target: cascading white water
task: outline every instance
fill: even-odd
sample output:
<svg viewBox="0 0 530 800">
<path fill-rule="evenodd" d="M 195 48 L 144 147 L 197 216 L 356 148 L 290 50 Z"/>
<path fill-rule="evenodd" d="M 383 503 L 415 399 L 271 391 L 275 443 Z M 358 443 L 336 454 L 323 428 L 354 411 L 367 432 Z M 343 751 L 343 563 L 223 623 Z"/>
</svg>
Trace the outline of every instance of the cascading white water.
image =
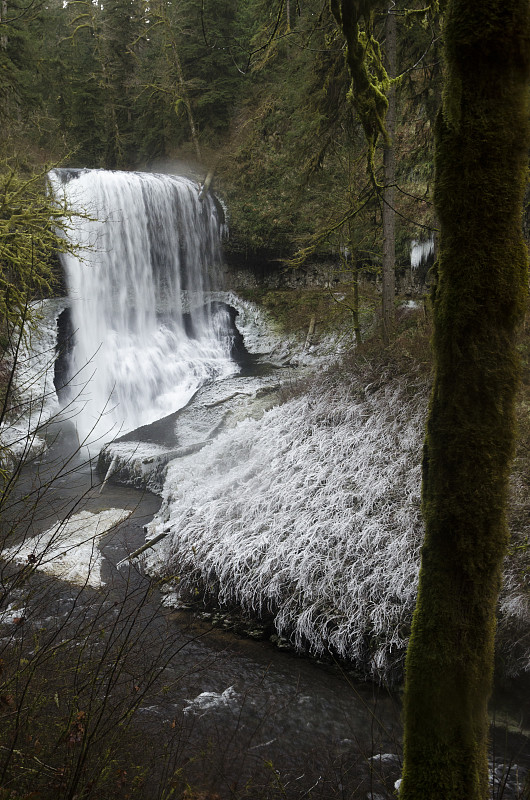
<svg viewBox="0 0 530 800">
<path fill-rule="evenodd" d="M 77 249 L 77 256 L 65 255 L 63 260 L 71 308 L 74 345 L 70 358 L 66 402 L 74 415 L 81 440 L 101 442 L 172 413 L 182 407 L 202 383 L 234 372 L 228 335 L 222 315 L 209 313 L 204 296 L 210 288 L 210 278 L 219 266 L 220 223 L 213 200 L 207 196 L 199 200 L 199 186 L 186 178 L 167 175 L 96 170 L 55 170 L 49 174 L 53 192 L 79 215 L 73 219 L 70 236 Z"/>
<path fill-rule="evenodd" d="M 410 261 L 412 269 L 417 269 L 426 263 L 428 259 L 434 252 L 434 240 L 432 237 L 425 241 L 413 240 L 411 241 L 410 252 Z"/>
</svg>

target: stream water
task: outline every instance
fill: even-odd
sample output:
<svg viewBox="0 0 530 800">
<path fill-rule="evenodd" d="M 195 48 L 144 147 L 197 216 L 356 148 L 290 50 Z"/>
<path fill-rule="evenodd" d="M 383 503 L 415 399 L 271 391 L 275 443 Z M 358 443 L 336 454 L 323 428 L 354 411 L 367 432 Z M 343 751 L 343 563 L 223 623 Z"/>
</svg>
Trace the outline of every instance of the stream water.
<svg viewBox="0 0 530 800">
<path fill-rule="evenodd" d="M 233 634 L 230 619 L 206 613 L 197 608 L 176 610 L 164 605 L 164 596 L 156 587 L 148 592 L 149 580 L 134 564 L 116 566 L 144 541 L 143 528 L 160 506 L 160 499 L 151 493 L 107 484 L 101 492 L 101 481 L 77 448 L 77 435 L 71 422 L 53 424 L 48 432 L 50 448 L 24 473 L 20 487 L 26 494 L 39 493 L 39 513 L 31 522 L 32 540 L 58 520 L 86 510 L 97 515 L 111 508 L 129 511 L 131 516 L 99 540 L 101 586 L 97 589 L 82 588 L 53 575 L 43 585 L 37 573 L 24 605 L 24 627 L 8 634 L 10 619 L 2 618 L 2 646 L 24 636 L 30 642 L 36 631 L 68 638 L 68 630 L 87 624 L 88 618 L 101 616 L 105 628 L 111 627 L 124 613 L 135 620 L 129 631 L 136 648 L 127 669 L 127 691 L 133 693 L 149 683 L 134 716 L 131 752 L 146 768 L 152 797 L 156 797 L 171 773 L 220 797 L 349 798 L 392 798 L 401 763 L 399 694 L 356 679 L 353 673 L 329 663 L 320 663 L 278 648 L 270 640 L 259 641 Z M 517 779 L 523 784 L 527 739 L 514 732 L 518 723 L 524 727 L 522 696 L 517 700 L 513 693 L 504 697 L 497 727 L 493 728 L 497 777 L 491 797 L 521 798 L 514 790 L 500 792 L 508 766 L 517 763 Z M 510 726 L 504 723 L 507 712 L 512 714 Z"/>
<path fill-rule="evenodd" d="M 110 508 L 130 511 L 130 517 L 101 539 L 97 546 L 102 557 L 99 589 L 76 585 L 52 574 L 44 584 L 38 574 L 24 604 L 24 629 L 14 634 L 31 638 L 33 631 L 64 632 L 97 613 L 117 619 L 125 607 L 141 608 L 131 635 L 141 641 L 142 656 L 129 665 L 131 686 L 144 684 L 146 675 L 164 662 L 165 666 L 136 711 L 134 727 L 151 742 L 159 756 L 149 770 L 155 798 L 155 784 L 163 779 L 169 762 L 173 769 L 185 769 L 186 780 L 225 797 L 233 797 L 250 780 L 256 791 L 278 791 L 268 796 L 304 797 L 312 787 L 311 797 L 335 798 L 339 786 L 343 797 L 352 797 L 360 785 L 368 789 L 376 783 L 380 770 L 389 784 L 399 775 L 399 703 L 386 690 L 356 680 L 353 674 L 330 664 L 319 663 L 279 649 L 268 640 L 259 641 L 233 634 L 226 619 L 213 626 L 212 614 L 164 606 L 164 595 L 155 589 L 146 595 L 149 580 L 133 565 L 115 566 L 144 541 L 143 527 L 159 507 L 159 498 L 148 492 L 107 484 L 103 490 L 91 464 L 83 460 L 72 422 L 52 424 L 48 432 L 50 447 L 22 477 L 20 488 L 27 494 L 36 493 L 40 496 L 39 513 L 31 523 L 32 542 L 57 521 L 85 510 L 96 515 Z M 369 760 L 377 754 L 386 754 L 382 762 Z M 4 637 L 10 620 L 4 617 Z"/>
</svg>

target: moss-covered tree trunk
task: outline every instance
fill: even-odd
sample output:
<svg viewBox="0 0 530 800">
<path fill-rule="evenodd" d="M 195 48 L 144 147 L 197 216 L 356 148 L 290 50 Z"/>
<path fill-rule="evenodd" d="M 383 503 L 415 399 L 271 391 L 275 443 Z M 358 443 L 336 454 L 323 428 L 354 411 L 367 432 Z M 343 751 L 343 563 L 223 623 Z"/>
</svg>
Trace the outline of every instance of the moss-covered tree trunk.
<svg viewBox="0 0 530 800">
<path fill-rule="evenodd" d="M 1 0 L 0 5 L 0 49 L 5 50 L 7 49 L 8 40 L 6 30 L 7 32 L 7 0 Z"/>
<path fill-rule="evenodd" d="M 515 330 L 525 305 L 527 256 L 521 234 L 521 211 L 528 141 L 527 90 L 530 33 L 529 0 L 447 0 L 444 31 L 446 66 L 443 115 L 438 119 L 435 198 L 441 229 L 438 282 L 434 310 L 435 378 L 424 451 L 423 506 L 426 527 L 418 598 L 407 659 L 404 714 L 405 728 L 405 758 L 400 800 L 482 800 L 488 796 L 487 747 L 488 727 L 487 704 L 491 690 L 496 606 L 507 539 L 504 513 L 514 436 L 514 402 L 518 376 Z"/>
<path fill-rule="evenodd" d="M 394 321 L 395 275 L 395 193 L 396 159 L 395 139 L 396 127 L 396 108 L 397 102 L 395 86 L 390 86 L 387 92 L 388 106 L 385 119 L 386 130 L 388 135 L 388 140 L 385 144 L 383 157 L 384 173 L 384 183 L 382 211 L 383 244 L 382 257 L 382 326 L 384 343 L 388 345 Z M 385 28 L 385 51 L 388 73 L 391 78 L 395 78 L 397 74 L 397 24 L 395 10 L 392 6 L 387 13 Z"/>
</svg>

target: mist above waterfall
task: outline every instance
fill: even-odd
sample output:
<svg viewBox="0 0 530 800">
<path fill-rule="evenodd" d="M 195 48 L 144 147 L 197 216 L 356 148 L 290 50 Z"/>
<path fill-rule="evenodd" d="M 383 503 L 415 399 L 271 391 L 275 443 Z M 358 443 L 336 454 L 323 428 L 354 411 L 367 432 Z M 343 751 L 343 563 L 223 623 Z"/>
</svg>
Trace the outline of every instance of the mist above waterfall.
<svg viewBox="0 0 530 800">
<path fill-rule="evenodd" d="M 199 198 L 199 186 L 187 178 L 166 175 L 96 170 L 55 170 L 49 174 L 53 192 L 75 212 L 69 237 L 77 247 L 77 254 L 62 257 L 71 306 L 73 346 L 70 353 L 62 400 L 74 416 L 81 441 L 104 441 L 181 409 L 203 382 L 227 375 L 238 369 L 231 360 L 228 321 L 222 308 L 212 312 L 206 301 L 209 290 L 213 288 L 220 263 L 220 237 L 222 222 L 211 197 Z"/>
</svg>

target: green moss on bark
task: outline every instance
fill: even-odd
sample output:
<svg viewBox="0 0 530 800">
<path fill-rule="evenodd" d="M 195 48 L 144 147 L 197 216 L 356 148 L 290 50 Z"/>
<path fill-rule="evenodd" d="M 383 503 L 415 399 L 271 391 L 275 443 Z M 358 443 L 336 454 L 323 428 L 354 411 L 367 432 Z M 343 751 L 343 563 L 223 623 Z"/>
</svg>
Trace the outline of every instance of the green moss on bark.
<svg viewBox="0 0 530 800">
<path fill-rule="evenodd" d="M 527 91 L 530 24 L 528 0 L 486 0 L 480 3 L 449 0 L 445 25 L 446 78 L 443 114 L 438 118 L 435 198 L 441 229 L 439 276 L 434 305 L 434 339 L 435 377 L 424 450 L 423 507 L 426 527 L 418 598 L 406 666 L 405 717 L 405 761 L 400 800 L 478 800 L 487 797 L 487 704 L 491 689 L 496 605 L 508 535 L 504 513 L 515 432 L 514 409 L 519 367 L 514 336 L 526 302 L 527 256 L 521 232 L 521 214 L 528 140 Z"/>
</svg>

